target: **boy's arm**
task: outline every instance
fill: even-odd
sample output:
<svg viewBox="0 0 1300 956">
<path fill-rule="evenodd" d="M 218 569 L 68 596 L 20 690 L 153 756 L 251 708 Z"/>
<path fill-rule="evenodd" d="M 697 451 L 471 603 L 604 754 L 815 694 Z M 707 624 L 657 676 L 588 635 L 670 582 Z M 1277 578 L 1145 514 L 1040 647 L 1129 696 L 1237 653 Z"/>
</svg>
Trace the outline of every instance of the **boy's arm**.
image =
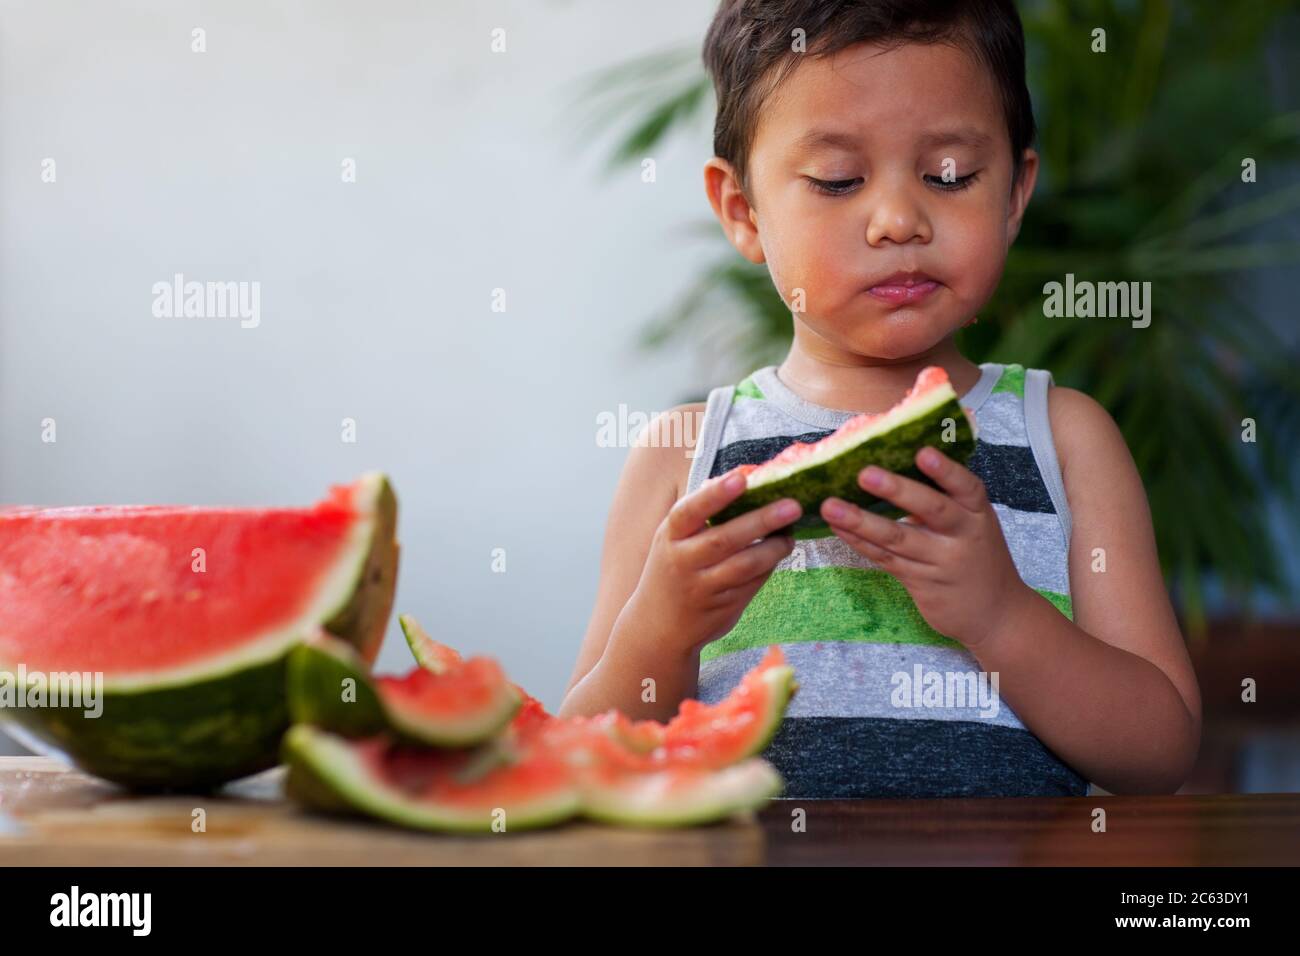
<svg viewBox="0 0 1300 956">
<path fill-rule="evenodd" d="M 643 433 L 646 438 L 631 449 L 612 502 L 605 537 L 595 606 L 558 716 L 591 715 L 614 707 L 637 719 L 667 719 L 674 714 L 681 700 L 695 694 L 698 669 L 697 654 L 673 662 L 652 635 L 655 614 L 639 612 L 629 601 L 638 585 L 655 531 L 680 496 L 685 492 L 696 428 L 681 428 L 675 437 L 667 423 L 690 416 L 702 416 L 704 403 L 684 404 L 651 421 Z M 642 703 L 642 680 L 649 675 L 656 681 L 656 703 Z M 619 638 L 611 648 L 611 636 L 617 629 Z"/>
<path fill-rule="evenodd" d="M 1016 713 L 1056 754 L 1110 792 L 1171 792 L 1184 782 L 1200 748 L 1201 704 L 1196 678 L 1161 576 L 1148 504 L 1140 477 L 1121 433 L 1107 412 L 1091 398 L 1067 387 L 1049 389 L 1049 415 L 1072 516 L 1072 535 L 1069 555 L 1073 623 L 1028 587 L 1009 609 L 998 629 L 972 650 L 984 670 L 999 672 L 1000 692 Z"/>
</svg>

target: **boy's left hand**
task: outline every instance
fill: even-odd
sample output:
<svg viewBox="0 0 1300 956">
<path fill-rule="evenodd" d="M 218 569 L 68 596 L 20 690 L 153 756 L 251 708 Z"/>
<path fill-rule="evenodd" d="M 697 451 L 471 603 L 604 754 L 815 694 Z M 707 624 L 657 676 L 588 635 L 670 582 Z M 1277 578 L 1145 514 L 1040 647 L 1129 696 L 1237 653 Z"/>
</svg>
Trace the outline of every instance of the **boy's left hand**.
<svg viewBox="0 0 1300 956">
<path fill-rule="evenodd" d="M 883 569 L 895 575 L 910 594 L 923 617 L 937 631 L 972 649 L 997 629 L 999 621 L 1019 607 L 1032 592 L 1018 574 L 982 481 L 974 473 L 929 445 L 917 452 L 918 469 L 934 480 L 942 491 L 872 465 L 858 474 L 859 486 L 909 513 L 902 521 L 882 516 L 835 497 L 824 500 L 820 512 L 838 537 Z"/>
</svg>

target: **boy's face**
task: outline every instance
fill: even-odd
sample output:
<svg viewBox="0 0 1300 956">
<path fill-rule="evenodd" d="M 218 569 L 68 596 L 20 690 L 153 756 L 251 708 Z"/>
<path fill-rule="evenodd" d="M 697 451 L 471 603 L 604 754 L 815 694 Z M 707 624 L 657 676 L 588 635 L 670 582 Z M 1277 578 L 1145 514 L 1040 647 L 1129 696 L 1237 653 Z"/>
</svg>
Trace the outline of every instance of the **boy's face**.
<svg viewBox="0 0 1300 956">
<path fill-rule="evenodd" d="M 750 157 L 752 208 L 740 190 L 728 163 L 715 157 L 706 168 L 706 184 L 714 209 L 733 243 L 751 262 L 766 262 L 779 292 L 826 358 L 856 355 L 889 360 L 924 354 L 974 317 L 995 290 L 1036 176 L 1037 155 L 1027 149 L 1019 184 L 1012 191 L 1012 155 L 995 80 L 968 52 L 947 44 L 907 44 L 891 49 L 861 43 L 829 57 L 806 57 L 763 106 Z M 799 310 L 797 290 L 803 289 L 803 311 Z"/>
</svg>

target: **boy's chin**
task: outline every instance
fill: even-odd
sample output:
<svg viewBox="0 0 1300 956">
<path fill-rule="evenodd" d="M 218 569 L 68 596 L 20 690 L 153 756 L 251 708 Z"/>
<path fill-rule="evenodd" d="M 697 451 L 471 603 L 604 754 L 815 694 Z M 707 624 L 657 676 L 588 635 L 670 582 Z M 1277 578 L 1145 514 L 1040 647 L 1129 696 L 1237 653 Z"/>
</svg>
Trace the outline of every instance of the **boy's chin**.
<svg viewBox="0 0 1300 956">
<path fill-rule="evenodd" d="M 851 331 L 842 339 L 853 352 L 885 360 L 903 360 L 928 353 L 952 335 L 955 329 L 926 319 L 913 321 L 894 316 L 891 321 L 871 323 L 871 327 Z"/>
</svg>

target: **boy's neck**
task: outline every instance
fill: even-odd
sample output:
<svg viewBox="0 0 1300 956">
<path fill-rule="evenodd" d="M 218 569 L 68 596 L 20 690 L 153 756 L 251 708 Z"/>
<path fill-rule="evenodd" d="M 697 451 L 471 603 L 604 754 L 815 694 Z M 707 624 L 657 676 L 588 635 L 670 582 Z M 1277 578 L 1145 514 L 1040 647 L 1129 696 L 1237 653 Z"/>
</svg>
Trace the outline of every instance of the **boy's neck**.
<svg viewBox="0 0 1300 956">
<path fill-rule="evenodd" d="M 980 379 L 981 367 L 962 356 L 951 335 L 924 353 L 902 359 L 881 359 L 849 353 L 823 342 L 806 342 L 797 332 L 790 352 L 776 370 L 781 381 L 802 398 L 820 406 L 848 411 L 877 413 L 886 410 L 900 400 L 924 367 L 938 365 L 946 370 L 955 391 L 962 396 Z"/>
</svg>

